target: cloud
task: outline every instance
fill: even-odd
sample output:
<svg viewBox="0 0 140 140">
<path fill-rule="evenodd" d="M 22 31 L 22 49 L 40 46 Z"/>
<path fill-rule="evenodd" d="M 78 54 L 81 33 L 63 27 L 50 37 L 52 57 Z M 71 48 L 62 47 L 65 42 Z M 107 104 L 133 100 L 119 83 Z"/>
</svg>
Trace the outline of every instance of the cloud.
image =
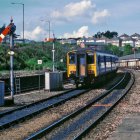
<svg viewBox="0 0 140 140">
<path fill-rule="evenodd" d="M 111 15 L 110 14 L 108 10 L 106 9 L 105 9 L 98 11 L 96 5 L 91 1 L 93 0 L 82 0 L 82 1 L 74 3 L 72 2 L 64 6 L 65 7 L 61 10 L 58 10 L 52 11 L 51 18 L 58 22 L 63 22 L 70 21 L 74 22 L 75 20 L 75 23 L 78 19 L 78 22 L 83 20 L 89 22 L 94 23 L 92 24 L 97 24 L 107 17 Z"/>
<path fill-rule="evenodd" d="M 74 3 L 70 3 L 66 5 L 65 5 L 64 9 L 60 10 L 56 10 L 52 12 L 51 17 L 57 19 L 62 19 L 69 20 L 74 17 L 78 16 L 82 16 L 82 15 L 86 14 L 87 11 L 94 8 L 96 5 L 94 4 L 92 4 L 91 0 L 82 0 L 82 1 Z"/>
<path fill-rule="evenodd" d="M 87 38 L 89 35 L 88 26 L 82 26 L 82 27 L 77 30 L 78 31 L 73 31 L 73 33 L 66 33 L 62 36 L 65 38 L 74 38 L 86 36 Z"/>
<path fill-rule="evenodd" d="M 26 31 L 24 32 L 25 36 L 25 38 L 32 40 L 36 40 L 36 41 L 40 40 L 44 40 L 43 39 L 45 35 L 43 34 L 47 34 L 46 33 L 43 28 L 42 28 L 39 26 L 36 27 L 36 28 L 31 31 Z M 21 34 L 21 36 L 22 36 L 22 35 Z"/>
<path fill-rule="evenodd" d="M 93 13 L 92 19 L 92 23 L 95 24 L 99 23 L 99 22 L 109 16 L 110 16 L 110 14 L 108 10 L 106 9 L 105 9 L 101 11 L 97 11 Z"/>
</svg>

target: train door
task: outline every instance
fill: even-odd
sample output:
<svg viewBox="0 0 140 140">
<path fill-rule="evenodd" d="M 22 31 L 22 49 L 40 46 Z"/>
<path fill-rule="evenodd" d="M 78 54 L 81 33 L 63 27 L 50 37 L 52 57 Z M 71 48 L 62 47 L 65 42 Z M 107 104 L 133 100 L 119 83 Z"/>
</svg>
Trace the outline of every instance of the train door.
<svg viewBox="0 0 140 140">
<path fill-rule="evenodd" d="M 81 53 L 83 54 L 77 54 L 77 77 L 83 77 L 87 76 L 87 58 L 86 53 Z"/>
</svg>

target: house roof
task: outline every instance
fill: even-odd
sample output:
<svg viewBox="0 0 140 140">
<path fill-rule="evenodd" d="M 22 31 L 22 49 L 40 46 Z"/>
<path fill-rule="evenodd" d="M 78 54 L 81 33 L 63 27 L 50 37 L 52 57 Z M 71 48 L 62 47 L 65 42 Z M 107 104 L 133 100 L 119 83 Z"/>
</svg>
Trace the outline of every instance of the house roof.
<svg viewBox="0 0 140 140">
<path fill-rule="evenodd" d="M 128 55 L 121 57 L 119 57 L 119 60 L 125 60 L 134 59 L 135 56 L 135 59 L 140 59 L 140 53 L 136 53 L 134 57 L 134 54 Z"/>
<path fill-rule="evenodd" d="M 107 40 L 108 38 L 104 36 L 100 37 L 102 38 L 98 38 L 95 40 Z"/>
<path fill-rule="evenodd" d="M 131 34 L 131 37 L 140 37 L 140 34 L 136 33 L 135 32 L 132 36 Z"/>
<path fill-rule="evenodd" d="M 107 40 L 110 41 L 116 41 L 120 40 L 121 42 L 122 39 L 118 37 L 114 37 L 110 39 Z"/>
<path fill-rule="evenodd" d="M 122 34 L 122 35 L 118 37 L 125 37 L 126 38 L 130 36 L 126 34 Z"/>
<path fill-rule="evenodd" d="M 128 38 L 125 38 L 121 41 L 135 41 L 137 40 L 131 37 L 126 37 Z"/>
</svg>

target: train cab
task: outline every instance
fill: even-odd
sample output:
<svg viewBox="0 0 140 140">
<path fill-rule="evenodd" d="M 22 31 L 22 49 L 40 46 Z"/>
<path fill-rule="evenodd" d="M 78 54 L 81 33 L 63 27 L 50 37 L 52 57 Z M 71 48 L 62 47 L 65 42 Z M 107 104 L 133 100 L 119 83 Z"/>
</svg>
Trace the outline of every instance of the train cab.
<svg viewBox="0 0 140 140">
<path fill-rule="evenodd" d="M 68 78 L 71 78 L 75 83 L 77 87 L 78 84 L 82 84 L 89 85 L 93 83 L 94 83 L 95 80 L 102 76 L 117 70 L 116 62 L 118 59 L 118 57 L 114 55 L 103 52 L 93 50 L 95 49 L 89 48 L 85 48 L 87 49 L 74 50 L 67 53 L 67 74 Z"/>
<path fill-rule="evenodd" d="M 94 52 L 77 51 L 69 52 L 67 55 L 67 73 L 69 78 L 74 78 L 75 80 L 76 85 L 78 83 L 83 83 L 87 82 L 91 79 L 93 79 L 95 73 L 94 69 L 95 71 L 95 63 Z M 90 74 L 90 78 L 89 76 Z"/>
</svg>

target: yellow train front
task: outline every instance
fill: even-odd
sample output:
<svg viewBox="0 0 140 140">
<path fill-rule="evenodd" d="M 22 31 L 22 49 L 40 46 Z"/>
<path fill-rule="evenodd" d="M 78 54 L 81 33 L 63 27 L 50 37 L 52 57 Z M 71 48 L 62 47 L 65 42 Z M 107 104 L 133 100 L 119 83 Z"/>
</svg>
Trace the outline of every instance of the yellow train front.
<svg viewBox="0 0 140 140">
<path fill-rule="evenodd" d="M 89 84 L 94 83 L 95 79 L 96 79 L 102 76 L 102 75 L 106 75 L 106 74 L 117 70 L 116 60 L 117 61 L 118 61 L 118 57 L 114 55 L 110 54 L 104 52 L 96 51 L 92 48 L 81 48 L 83 49 L 79 49 L 71 51 L 67 53 L 67 74 L 68 78 L 69 78 L 75 81 L 76 86 L 78 87 L 79 84 L 91 85 Z"/>
</svg>

